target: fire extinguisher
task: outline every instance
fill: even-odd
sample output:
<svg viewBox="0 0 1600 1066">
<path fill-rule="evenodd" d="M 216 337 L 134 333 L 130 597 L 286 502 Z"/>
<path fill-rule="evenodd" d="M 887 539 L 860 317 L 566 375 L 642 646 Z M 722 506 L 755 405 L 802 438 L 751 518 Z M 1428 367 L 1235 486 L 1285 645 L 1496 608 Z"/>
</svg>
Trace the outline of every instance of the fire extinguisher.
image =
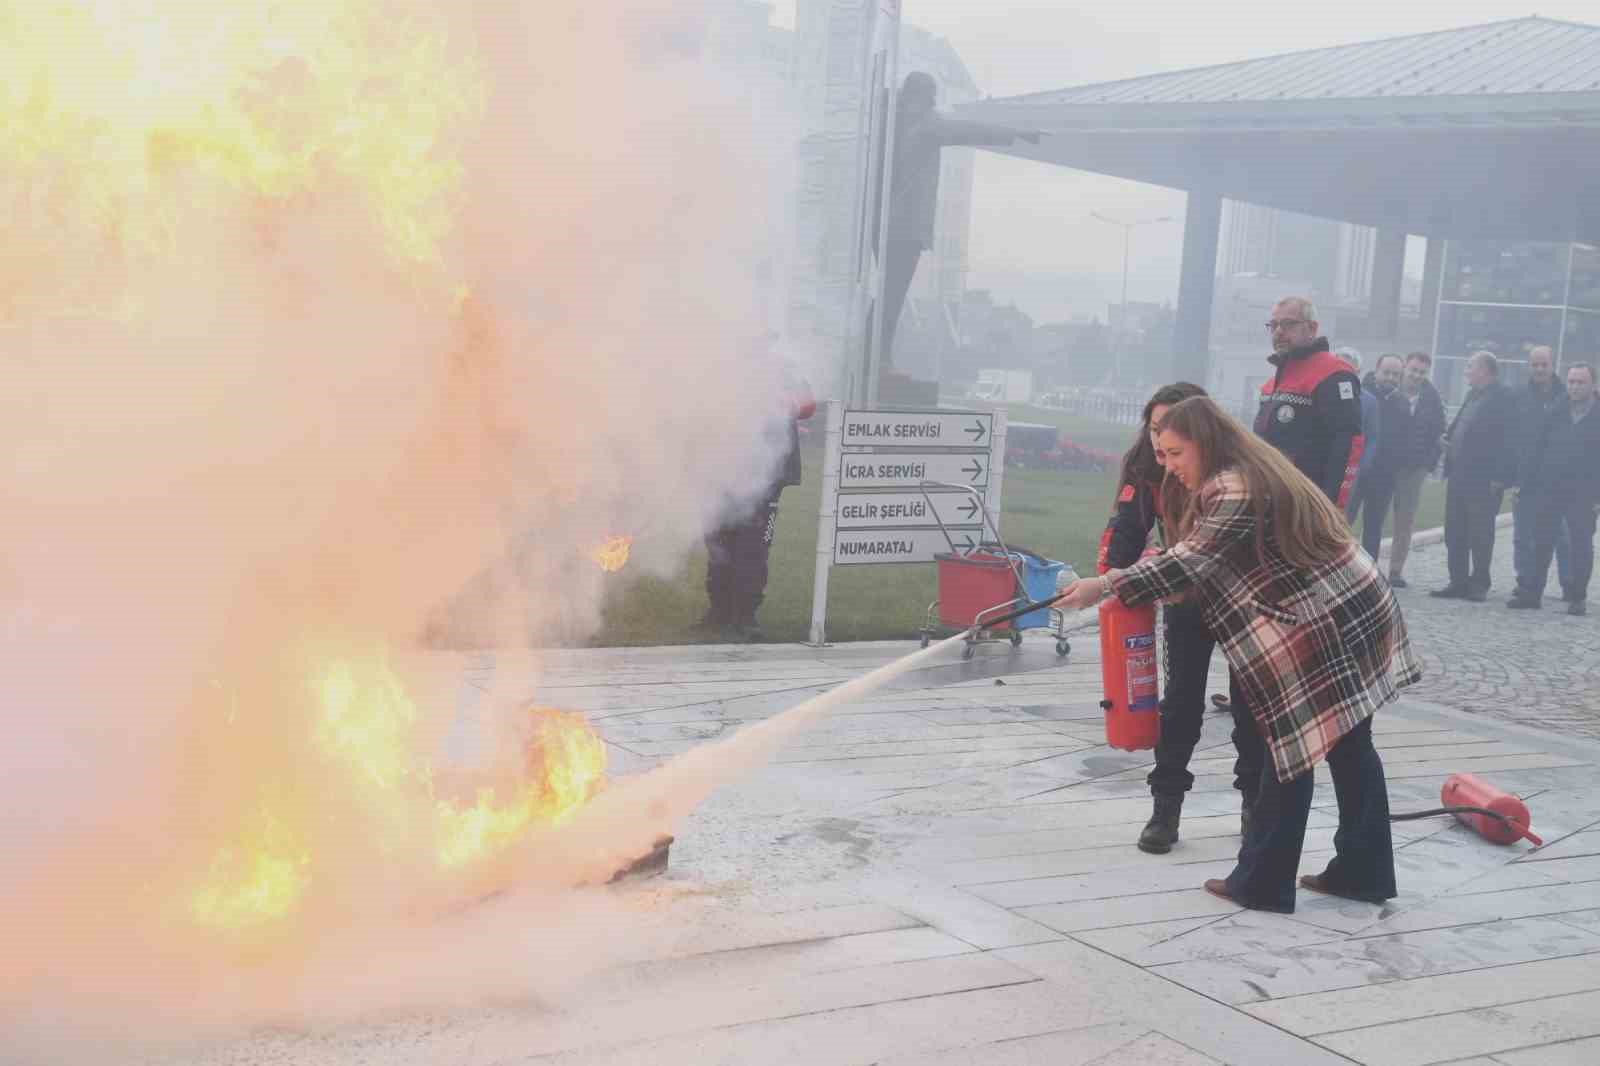
<svg viewBox="0 0 1600 1066">
<path fill-rule="evenodd" d="M 1525 804 L 1515 796 L 1501 791 L 1475 775 L 1468 773 L 1458 773 L 1448 777 L 1441 790 L 1441 807 L 1425 811 L 1391 815 L 1390 821 L 1402 821 L 1450 813 L 1490 842 L 1501 844 L 1510 844 L 1526 837 L 1536 848 L 1543 845 L 1542 839 L 1530 830 L 1530 814 Z"/>
<path fill-rule="evenodd" d="M 1102 602 L 1099 608 L 1103 687 L 1106 737 L 1110 746 L 1128 751 L 1153 749 L 1159 740 L 1160 723 L 1154 604 L 1128 608 L 1114 595 Z"/>
</svg>

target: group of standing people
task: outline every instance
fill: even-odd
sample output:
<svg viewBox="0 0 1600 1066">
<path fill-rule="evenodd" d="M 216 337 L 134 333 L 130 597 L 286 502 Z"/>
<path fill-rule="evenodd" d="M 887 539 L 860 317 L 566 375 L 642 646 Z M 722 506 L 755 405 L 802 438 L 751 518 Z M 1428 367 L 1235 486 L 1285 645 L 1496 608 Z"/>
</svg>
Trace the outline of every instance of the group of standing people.
<svg viewBox="0 0 1600 1066">
<path fill-rule="evenodd" d="M 1191 384 L 1160 389 L 1145 410 L 1145 425 L 1123 464 L 1124 477 L 1098 577 L 1077 582 L 1066 591 L 1065 605 L 1083 608 L 1114 594 L 1127 606 L 1165 601 L 1168 683 L 1162 705 L 1162 737 L 1149 783 L 1156 804 L 1138 844 L 1144 851 L 1167 852 L 1177 838 L 1182 801 L 1194 779 L 1186 768 L 1200 734 L 1211 649 L 1220 645 L 1228 662 L 1242 840 L 1235 869 L 1227 878 L 1205 881 L 1205 890 L 1249 908 L 1290 913 L 1298 887 L 1346 898 L 1381 902 L 1397 894 L 1383 765 L 1371 737 L 1372 714 L 1421 677 L 1398 603 L 1369 554 L 1356 544 L 1343 511 L 1364 450 L 1360 383 L 1351 367 L 1328 350 L 1309 301 L 1293 298 L 1278 303 L 1269 323 L 1275 373 L 1264 387 L 1253 434 Z M 1312 797 L 1315 765 L 1325 760 L 1333 778 L 1340 817 L 1333 858 L 1322 873 L 1296 878 Z"/>
<path fill-rule="evenodd" d="M 1365 449 L 1346 509 L 1352 524 L 1363 514 L 1362 545 L 1375 560 L 1391 503 L 1395 525 L 1387 578 L 1394 588 L 1405 588 L 1404 570 L 1423 482 L 1441 463 L 1446 485 L 1445 541 L 1449 576 L 1446 586 L 1430 593 L 1433 597 L 1484 602 L 1488 597 L 1498 521 L 1507 491 L 1513 494 L 1513 557 L 1517 585 L 1507 605 L 1515 609 L 1540 609 L 1553 559 L 1569 614 L 1584 615 L 1592 570 L 1596 507 L 1600 502 L 1600 466 L 1592 460 L 1600 446 L 1600 416 L 1595 413 L 1595 370 L 1586 362 L 1569 365 L 1563 382 L 1556 377 L 1552 349 L 1538 346 L 1529 352 L 1527 385 L 1519 392 L 1502 385 L 1499 360 L 1487 350 L 1474 353 L 1465 364 L 1467 394 L 1448 423 L 1442 400 L 1429 379 L 1431 359 L 1425 352 L 1382 356 L 1362 384 Z M 1345 360 L 1360 368 L 1360 354 L 1341 349 Z"/>
</svg>

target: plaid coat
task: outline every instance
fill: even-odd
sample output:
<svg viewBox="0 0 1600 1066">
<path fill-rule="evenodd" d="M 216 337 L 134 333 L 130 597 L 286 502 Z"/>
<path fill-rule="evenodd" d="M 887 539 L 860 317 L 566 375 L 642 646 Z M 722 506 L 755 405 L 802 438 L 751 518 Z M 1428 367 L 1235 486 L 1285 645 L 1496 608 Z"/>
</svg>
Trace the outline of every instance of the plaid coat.
<svg viewBox="0 0 1600 1066">
<path fill-rule="evenodd" d="M 1278 779 L 1285 783 L 1312 769 L 1343 736 L 1421 677 L 1420 665 L 1412 653 L 1399 605 L 1370 558 L 1352 542 L 1333 562 L 1308 570 L 1294 566 L 1279 553 L 1272 534 L 1270 508 L 1263 551 L 1257 555 L 1255 519 L 1247 486 L 1237 471 L 1223 470 L 1200 489 L 1200 515 L 1190 535 L 1163 554 L 1143 560 L 1112 578 L 1112 588 L 1125 605 L 1134 606 L 1194 589 L 1206 623 L 1222 647 L 1270 751 Z"/>
</svg>

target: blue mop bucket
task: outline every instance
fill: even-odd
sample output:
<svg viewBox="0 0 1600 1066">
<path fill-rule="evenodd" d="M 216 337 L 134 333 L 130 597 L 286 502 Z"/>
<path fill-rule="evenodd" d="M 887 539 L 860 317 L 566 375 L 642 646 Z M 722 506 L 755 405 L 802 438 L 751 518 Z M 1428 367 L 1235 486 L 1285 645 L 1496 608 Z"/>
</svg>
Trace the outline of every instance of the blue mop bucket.
<svg viewBox="0 0 1600 1066">
<path fill-rule="evenodd" d="M 1049 560 L 1024 550 L 1012 549 L 1011 554 L 1020 564 L 1025 602 L 1036 602 L 1055 596 L 1057 577 L 1067 564 Z M 1049 626 L 1049 608 L 1042 608 L 1019 617 L 1014 624 L 1018 630 Z"/>
</svg>

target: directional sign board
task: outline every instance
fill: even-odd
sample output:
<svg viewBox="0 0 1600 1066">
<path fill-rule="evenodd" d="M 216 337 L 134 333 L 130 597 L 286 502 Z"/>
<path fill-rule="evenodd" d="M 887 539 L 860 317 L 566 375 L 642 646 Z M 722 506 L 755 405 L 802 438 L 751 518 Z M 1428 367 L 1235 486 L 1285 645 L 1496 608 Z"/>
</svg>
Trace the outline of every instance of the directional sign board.
<svg viewBox="0 0 1600 1066">
<path fill-rule="evenodd" d="M 860 446 L 928 448 L 967 448 L 988 451 L 993 433 L 993 413 L 934 412 L 846 411 L 841 444 L 846 448 Z"/>
<path fill-rule="evenodd" d="M 992 462 L 989 453 L 922 453 L 875 451 L 842 454 L 838 487 L 842 489 L 871 488 L 904 488 L 919 489 L 923 481 L 937 481 L 983 488 L 988 485 Z"/>
<path fill-rule="evenodd" d="M 949 539 L 938 529 L 839 530 L 835 538 L 833 562 L 837 565 L 924 563 L 931 561 L 935 555 L 952 551 L 952 544 L 957 554 L 969 554 L 977 548 L 982 538 L 976 530 L 950 531 Z"/>
<path fill-rule="evenodd" d="M 964 493 L 943 492 L 927 493 L 880 492 L 843 494 L 838 497 L 836 524 L 839 530 L 931 527 L 979 530 L 983 520 L 983 504 L 977 497 Z"/>
<path fill-rule="evenodd" d="M 827 403 L 827 437 L 813 589 L 811 644 L 824 644 L 829 570 L 835 565 L 927 564 L 943 553 L 970 554 L 997 536 L 1007 431 L 1005 412 L 941 410 L 846 410 L 838 400 Z"/>
</svg>

